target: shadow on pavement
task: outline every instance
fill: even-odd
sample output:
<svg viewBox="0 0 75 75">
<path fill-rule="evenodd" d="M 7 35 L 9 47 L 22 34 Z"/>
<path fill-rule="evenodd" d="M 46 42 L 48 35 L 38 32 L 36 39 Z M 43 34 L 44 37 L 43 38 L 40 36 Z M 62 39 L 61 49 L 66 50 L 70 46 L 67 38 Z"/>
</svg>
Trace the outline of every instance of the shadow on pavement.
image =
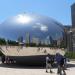
<svg viewBox="0 0 75 75">
<path fill-rule="evenodd" d="M 46 67 L 44 66 L 39 66 L 31 65 L 19 64 L 6 64 L 0 63 L 0 67 L 11 68 L 24 69 L 44 69 Z"/>
<path fill-rule="evenodd" d="M 0 63 L 0 67 L 11 68 L 24 69 L 45 69 L 45 64 L 44 66 L 40 65 L 32 65 L 20 64 L 8 64 L 4 63 L 6 64 L 1 63 L 1 60 Z M 75 64 L 72 64 L 68 63 L 67 66 L 67 68 L 70 68 L 75 67 Z M 54 63 L 53 68 L 57 68 L 57 65 L 55 64 Z"/>
<path fill-rule="evenodd" d="M 67 64 L 67 68 L 75 67 L 75 64 Z"/>
</svg>

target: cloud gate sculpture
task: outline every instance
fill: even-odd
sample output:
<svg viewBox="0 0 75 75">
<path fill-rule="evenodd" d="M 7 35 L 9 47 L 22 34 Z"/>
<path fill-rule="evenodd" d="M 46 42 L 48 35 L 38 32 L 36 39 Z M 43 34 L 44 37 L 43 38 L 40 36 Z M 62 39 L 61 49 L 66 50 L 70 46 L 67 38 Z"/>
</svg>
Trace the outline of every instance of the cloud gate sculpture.
<svg viewBox="0 0 75 75">
<path fill-rule="evenodd" d="M 53 47 L 58 46 L 63 39 L 64 35 L 64 27 L 58 22 L 54 20 L 49 17 L 44 16 L 36 14 L 22 13 L 24 14 L 19 14 L 15 16 L 10 17 L 4 21 L 4 22 L 0 24 L 0 39 L 1 49 L 2 47 L 1 51 L 4 55 L 9 57 L 11 59 L 15 60 L 17 62 L 22 62 L 27 63 L 31 61 L 33 62 L 30 63 L 34 63 L 33 61 L 37 61 L 35 62 L 36 63 L 44 62 L 45 60 L 45 55 L 46 57 L 47 53 L 51 53 L 50 51 L 50 47 Z M 40 62 L 36 62 L 38 61 L 40 61 Z"/>
</svg>

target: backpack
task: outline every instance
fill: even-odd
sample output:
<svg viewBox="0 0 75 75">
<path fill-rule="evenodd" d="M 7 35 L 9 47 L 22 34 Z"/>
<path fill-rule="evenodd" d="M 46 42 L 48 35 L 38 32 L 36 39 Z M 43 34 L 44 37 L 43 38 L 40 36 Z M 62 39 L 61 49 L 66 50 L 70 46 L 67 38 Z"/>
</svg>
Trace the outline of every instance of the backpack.
<svg viewBox="0 0 75 75">
<path fill-rule="evenodd" d="M 54 60 L 55 59 L 51 58 L 48 60 L 48 63 L 53 64 Z"/>
<path fill-rule="evenodd" d="M 51 60 L 49 58 L 48 63 L 51 63 Z"/>
<path fill-rule="evenodd" d="M 64 64 L 64 58 L 61 58 L 60 63 L 61 66 L 65 65 Z"/>
</svg>

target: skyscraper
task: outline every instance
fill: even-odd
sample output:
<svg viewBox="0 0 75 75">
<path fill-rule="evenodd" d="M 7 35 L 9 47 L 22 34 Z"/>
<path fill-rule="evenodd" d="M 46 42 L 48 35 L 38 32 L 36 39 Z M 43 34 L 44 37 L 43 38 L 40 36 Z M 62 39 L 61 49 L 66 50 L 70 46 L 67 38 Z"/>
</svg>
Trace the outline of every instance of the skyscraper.
<svg viewBox="0 0 75 75">
<path fill-rule="evenodd" d="M 69 32 L 68 30 L 67 37 L 67 47 L 69 51 L 72 51 L 74 46 L 72 45 L 74 45 L 73 38 L 73 32 L 72 31 L 74 30 L 70 30 Z"/>
<path fill-rule="evenodd" d="M 18 41 L 19 43 L 23 43 L 23 37 L 21 35 L 19 38 L 18 36 Z"/>
<path fill-rule="evenodd" d="M 30 44 L 30 35 L 27 31 L 26 36 L 25 44 L 26 42 L 26 44 Z"/>
<path fill-rule="evenodd" d="M 72 23 L 72 27 L 69 37 L 70 37 L 69 39 L 70 43 L 69 41 L 70 45 L 69 43 L 69 49 L 75 51 L 75 3 L 71 5 L 71 11 Z"/>
<path fill-rule="evenodd" d="M 35 37 L 32 38 L 32 43 L 36 43 L 34 44 L 39 45 L 40 41 L 39 42 L 39 38 Z"/>
<path fill-rule="evenodd" d="M 71 5 L 71 11 L 72 23 L 72 27 L 74 27 L 75 29 L 75 3 Z"/>
</svg>

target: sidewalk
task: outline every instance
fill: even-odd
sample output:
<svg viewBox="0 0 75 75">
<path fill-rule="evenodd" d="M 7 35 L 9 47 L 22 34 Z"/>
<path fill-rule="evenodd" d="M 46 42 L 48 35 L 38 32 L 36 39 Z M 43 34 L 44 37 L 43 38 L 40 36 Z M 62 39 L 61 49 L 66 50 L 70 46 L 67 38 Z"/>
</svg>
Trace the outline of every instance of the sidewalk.
<svg viewBox="0 0 75 75">
<path fill-rule="evenodd" d="M 57 68 L 55 68 L 51 71 L 55 72 L 51 74 L 50 73 L 46 73 L 44 68 L 39 68 L 41 67 L 37 68 L 38 67 L 34 68 L 30 67 L 31 68 L 28 67 L 26 67 L 22 66 L 24 67 L 14 65 L 10 66 L 12 65 L 5 65 L 0 63 L 0 74 L 3 75 L 57 75 Z M 70 65 L 66 71 L 66 75 L 74 75 L 75 73 L 75 63 L 74 62 L 70 62 L 67 64 L 71 64 Z"/>
</svg>

